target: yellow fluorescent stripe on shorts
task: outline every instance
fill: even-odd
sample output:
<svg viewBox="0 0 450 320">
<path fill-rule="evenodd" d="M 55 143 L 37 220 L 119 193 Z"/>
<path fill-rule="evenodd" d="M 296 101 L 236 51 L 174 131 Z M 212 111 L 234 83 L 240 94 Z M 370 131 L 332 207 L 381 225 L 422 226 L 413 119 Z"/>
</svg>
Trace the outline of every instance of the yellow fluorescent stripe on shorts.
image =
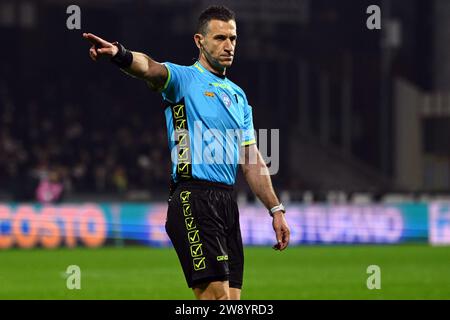
<svg viewBox="0 0 450 320">
<path fill-rule="evenodd" d="M 256 142 L 256 141 L 254 138 L 253 140 L 247 141 L 242 143 L 241 146 L 247 146 L 253 144 L 257 143 Z"/>
<path fill-rule="evenodd" d="M 168 76 L 166 81 L 162 90 L 164 91 L 168 86 L 171 78 L 171 75 L 170 68 L 165 65 L 164 65 L 166 68 L 168 72 Z"/>
</svg>

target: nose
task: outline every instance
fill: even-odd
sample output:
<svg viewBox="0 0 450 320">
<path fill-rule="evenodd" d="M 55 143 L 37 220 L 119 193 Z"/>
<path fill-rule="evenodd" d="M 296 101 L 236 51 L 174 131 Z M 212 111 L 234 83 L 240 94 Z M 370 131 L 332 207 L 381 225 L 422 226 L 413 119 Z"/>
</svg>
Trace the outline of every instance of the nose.
<svg viewBox="0 0 450 320">
<path fill-rule="evenodd" d="M 229 54 L 231 54 L 233 51 L 234 47 L 230 39 L 227 39 L 225 43 L 224 50 Z"/>
</svg>

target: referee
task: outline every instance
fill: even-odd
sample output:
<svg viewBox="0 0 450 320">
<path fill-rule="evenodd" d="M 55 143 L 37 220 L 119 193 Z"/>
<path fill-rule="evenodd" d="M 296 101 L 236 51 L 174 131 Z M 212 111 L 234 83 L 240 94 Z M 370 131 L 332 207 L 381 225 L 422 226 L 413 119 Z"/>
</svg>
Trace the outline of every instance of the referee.
<svg viewBox="0 0 450 320">
<path fill-rule="evenodd" d="M 212 6 L 203 11 L 199 17 L 197 31 L 193 38 L 199 50 L 198 62 L 190 66 L 182 66 L 171 63 L 159 63 L 142 53 L 127 50 L 122 44 L 108 42 L 90 33 L 84 33 L 83 37 L 91 42 L 90 57 L 95 61 L 102 57 L 108 57 L 115 64 L 130 75 L 146 81 L 151 89 L 161 93 L 167 106 L 165 112 L 169 141 L 169 147 L 172 152 L 172 181 L 167 216 L 166 229 L 178 256 L 188 285 L 193 291 L 197 299 L 240 299 L 242 285 L 244 259 L 237 204 L 232 195 L 239 162 L 249 186 L 266 207 L 273 218 L 273 225 L 277 242 L 273 247 L 277 250 L 283 250 L 288 246 L 290 231 L 284 216 L 285 210 L 274 192 L 268 170 L 257 148 L 253 129 L 252 110 L 243 90 L 226 77 L 226 69 L 232 65 L 235 52 L 237 37 L 235 14 L 224 6 Z M 220 143 L 213 160 L 204 158 L 204 151 L 209 149 L 211 140 L 222 141 L 227 138 L 231 129 L 240 133 L 233 143 Z M 203 134 L 200 138 L 194 132 L 200 128 L 210 131 L 208 140 Z M 224 154 L 228 161 L 217 161 L 217 154 Z"/>
</svg>

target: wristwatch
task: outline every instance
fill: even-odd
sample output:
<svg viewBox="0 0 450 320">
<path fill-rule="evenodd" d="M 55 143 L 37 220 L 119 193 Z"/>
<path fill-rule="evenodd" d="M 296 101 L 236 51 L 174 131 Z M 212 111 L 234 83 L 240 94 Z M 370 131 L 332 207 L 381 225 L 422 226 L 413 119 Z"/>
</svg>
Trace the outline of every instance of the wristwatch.
<svg viewBox="0 0 450 320">
<path fill-rule="evenodd" d="M 269 210 L 269 214 L 273 217 L 273 215 L 275 212 L 282 211 L 284 214 L 286 211 L 284 206 L 281 202 L 280 204 L 274 207 Z"/>
</svg>

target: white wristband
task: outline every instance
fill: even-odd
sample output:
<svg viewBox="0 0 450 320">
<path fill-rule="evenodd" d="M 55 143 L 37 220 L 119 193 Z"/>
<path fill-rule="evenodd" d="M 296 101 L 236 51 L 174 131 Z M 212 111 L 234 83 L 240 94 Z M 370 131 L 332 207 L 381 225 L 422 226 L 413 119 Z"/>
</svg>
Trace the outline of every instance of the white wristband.
<svg viewBox="0 0 450 320">
<path fill-rule="evenodd" d="M 279 205 L 275 206 L 274 207 L 270 209 L 269 213 L 273 218 L 273 215 L 275 212 L 282 211 L 284 214 L 286 211 L 284 206 L 281 202 Z"/>
</svg>

